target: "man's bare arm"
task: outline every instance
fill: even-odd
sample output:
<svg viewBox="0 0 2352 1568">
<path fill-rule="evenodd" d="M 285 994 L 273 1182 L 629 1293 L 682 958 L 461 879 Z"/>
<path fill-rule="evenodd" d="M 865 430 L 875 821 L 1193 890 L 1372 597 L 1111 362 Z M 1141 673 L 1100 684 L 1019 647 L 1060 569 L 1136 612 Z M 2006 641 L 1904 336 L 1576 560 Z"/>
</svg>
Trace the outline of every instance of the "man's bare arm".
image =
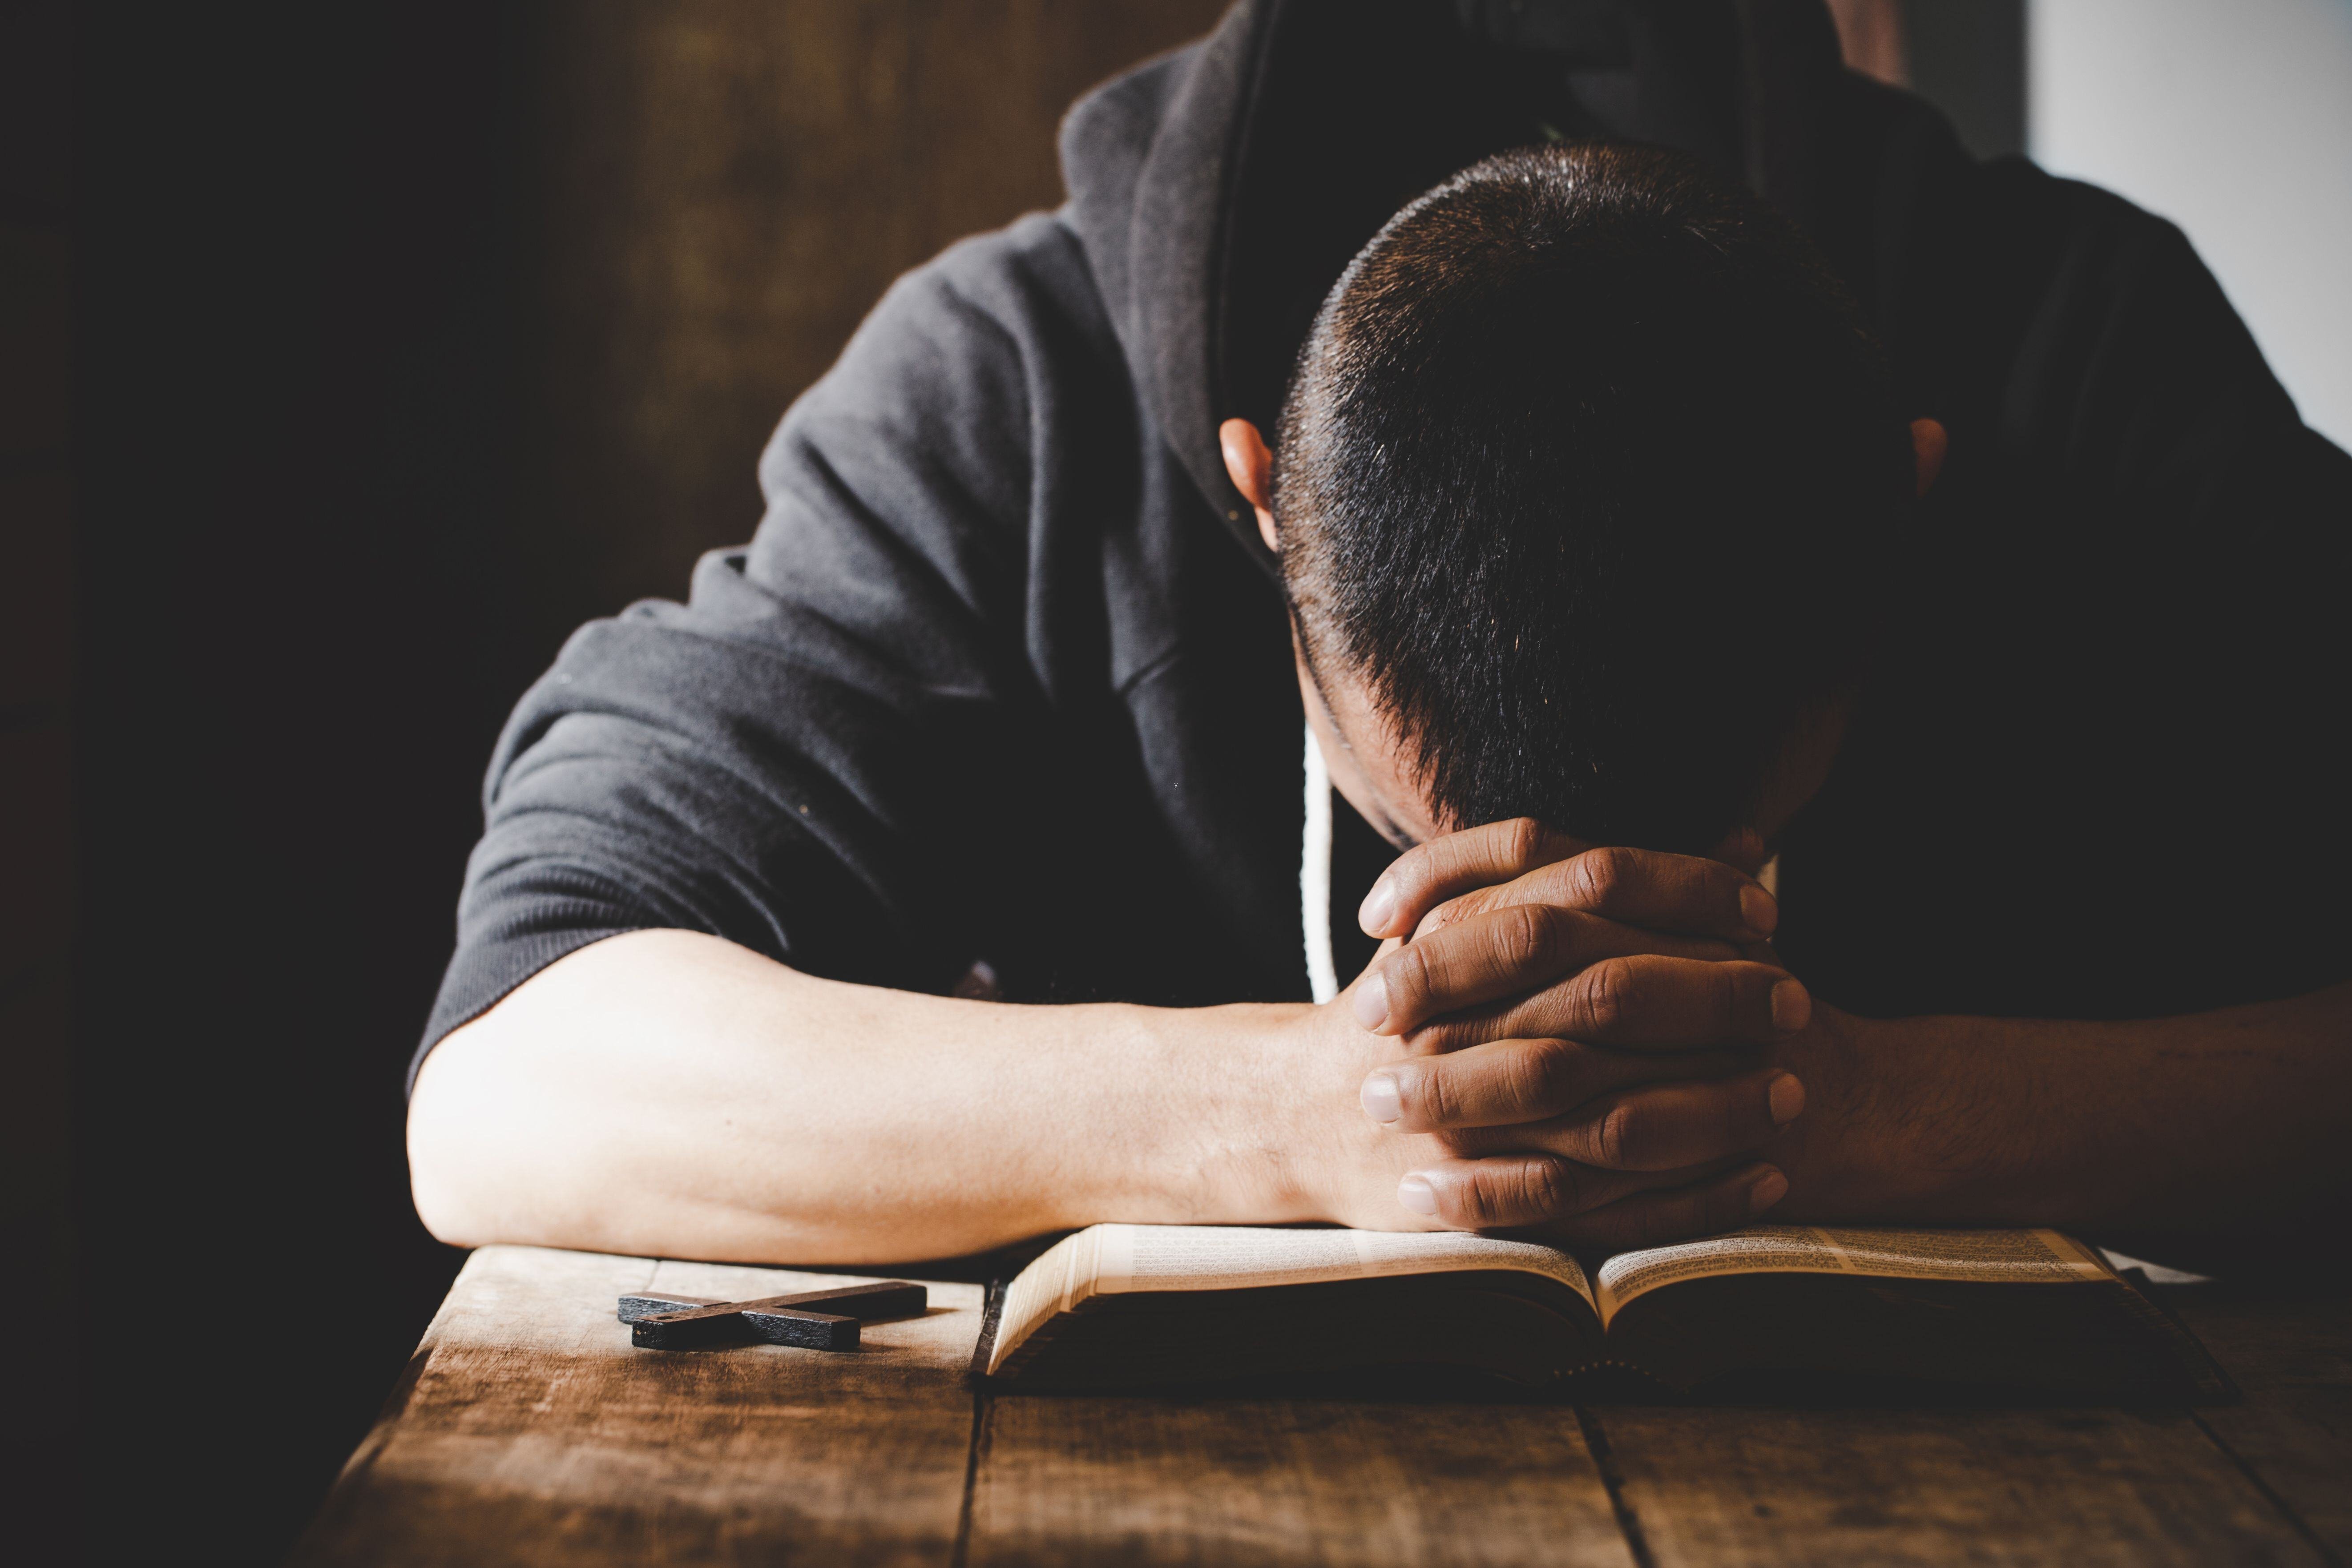
<svg viewBox="0 0 2352 1568">
<path fill-rule="evenodd" d="M 409 1146 L 417 1209 L 436 1236 L 458 1245 L 519 1240 L 610 1251 L 751 1260 L 856 1262 L 954 1255 L 1112 1215 L 1144 1222 L 1301 1217 L 1277 1160 L 1256 1152 L 1265 1107 L 1300 1099 L 1305 1088 L 1275 1078 L 1276 1054 L 1247 1048 L 1275 1019 L 1253 1016 L 1204 1030 L 1208 1016 L 1114 1005 L 1023 1008 L 892 992 L 812 978 L 712 936 L 656 930 L 609 939 L 565 957 L 441 1043 L 425 1060 L 410 1109 Z"/>
<path fill-rule="evenodd" d="M 746 1261 L 882 1262 L 954 1255 L 1095 1221 L 1252 1224 L 1324 1219 L 1394 1229 L 1435 1226 L 1398 1202 L 1405 1171 L 1450 1152 L 1443 1135 L 1399 1135 L 1359 1109 L 1360 1081 L 1396 1045 L 1362 1030 L 1349 1002 L 1170 1010 L 1121 1005 L 1030 1007 L 952 1000 L 815 979 L 711 936 L 658 930 L 604 940 L 554 963 L 436 1047 L 421 1071 L 409 1113 L 411 1171 L 418 1210 L 436 1236 L 464 1246 L 499 1241 Z M 1757 1176 L 1749 1152 L 1775 1131 L 1767 1084 L 1717 1053 L 1662 1061 L 1590 1051 L 1562 1063 L 1550 1136 L 1588 1142 L 1575 1108 L 1613 1106 L 1664 1079 L 1657 1142 L 1625 1150 L 1614 1168 L 1591 1168 L 1561 1200 L 1562 1212 L 1599 1240 L 1719 1228 L 1748 1218 Z M 1709 1021 L 1719 1035 L 1769 1033 L 1760 1015 Z"/>
<path fill-rule="evenodd" d="M 2059 1225 L 2173 1262 L 2224 1264 L 2315 1235 L 2340 1234 L 2352 1209 L 2352 983 L 2300 996 L 2189 1016 L 2116 1022 L 1955 1017 L 1863 1021 L 1824 1007 L 1781 1057 L 1814 1093 L 1814 1111 L 1775 1149 L 1793 1184 L 1786 1211 L 1792 1217 Z"/>
</svg>

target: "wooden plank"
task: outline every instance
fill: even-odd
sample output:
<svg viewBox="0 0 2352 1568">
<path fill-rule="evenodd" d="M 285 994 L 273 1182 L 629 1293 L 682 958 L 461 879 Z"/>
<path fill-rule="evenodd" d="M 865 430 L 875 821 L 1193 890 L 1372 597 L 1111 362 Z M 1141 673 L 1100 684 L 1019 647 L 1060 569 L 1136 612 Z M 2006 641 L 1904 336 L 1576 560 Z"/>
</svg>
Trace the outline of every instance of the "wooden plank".
<svg viewBox="0 0 2352 1568">
<path fill-rule="evenodd" d="M 1731 1409 L 1612 1408 L 1594 1412 L 1624 1504 L 1658 1568 L 1866 1562 L 1878 1564 L 2307 1564 L 2324 1560 L 2185 1412 L 2106 1409 Z"/>
<path fill-rule="evenodd" d="M 1632 1561 L 1572 1410 L 1559 1407 L 1286 1400 L 1173 1400 L 997 1396 L 988 1403 L 977 1463 L 968 1561 L 971 1564 L 1488 1564 L 1585 1563 L 1630 1568 Z"/>
<path fill-rule="evenodd" d="M 2216 1284 L 2168 1290 L 2167 1302 L 2206 1344 L 2247 1395 L 2243 1404 L 2203 1409 L 2198 1415 L 2226 1450 L 2245 1465 L 2309 1532 L 2340 1561 L 2352 1558 L 2352 1289 L 2340 1285 L 2287 1295 Z"/>
<path fill-rule="evenodd" d="M 761 1346 L 698 1353 L 633 1350 L 614 1309 L 620 1293 L 649 1288 L 737 1299 L 855 1281 L 852 1277 L 647 1260 L 498 1246 L 469 1258 L 378 1424 L 347 1466 L 292 1561 L 301 1564 L 945 1563 L 952 1553 L 965 1487 L 973 1403 L 962 1379 L 978 1328 L 982 1292 L 972 1285 L 934 1284 L 927 1317 L 867 1326 L 858 1352 Z"/>
</svg>

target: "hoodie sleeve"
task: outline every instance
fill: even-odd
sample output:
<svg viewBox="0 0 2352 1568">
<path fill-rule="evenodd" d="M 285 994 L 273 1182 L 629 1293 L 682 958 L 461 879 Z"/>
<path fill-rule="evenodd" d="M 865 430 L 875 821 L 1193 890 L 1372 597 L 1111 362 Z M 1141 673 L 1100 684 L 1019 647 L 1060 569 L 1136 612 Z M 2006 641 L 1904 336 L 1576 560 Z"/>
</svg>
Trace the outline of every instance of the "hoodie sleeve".
<svg viewBox="0 0 2352 1568">
<path fill-rule="evenodd" d="M 1070 367 L 1100 363 L 1108 332 L 1074 239 L 1056 219 L 1040 216 L 960 246 L 895 284 L 831 370 L 785 416 L 760 465 L 766 514 L 751 545 L 703 558 L 686 605 L 649 601 L 579 630 L 508 721 L 485 782 L 486 831 L 470 858 L 459 908 L 457 942 L 416 1058 L 545 965 L 604 937 L 646 927 L 707 931 L 813 973 L 906 988 L 944 990 L 972 955 L 956 946 L 971 845 L 1021 833 L 1022 791 L 992 786 L 991 755 L 1034 755 L 1051 711 L 1050 674 L 1030 657 L 1032 478 L 1054 465 L 1057 409 L 1078 395 Z"/>
</svg>

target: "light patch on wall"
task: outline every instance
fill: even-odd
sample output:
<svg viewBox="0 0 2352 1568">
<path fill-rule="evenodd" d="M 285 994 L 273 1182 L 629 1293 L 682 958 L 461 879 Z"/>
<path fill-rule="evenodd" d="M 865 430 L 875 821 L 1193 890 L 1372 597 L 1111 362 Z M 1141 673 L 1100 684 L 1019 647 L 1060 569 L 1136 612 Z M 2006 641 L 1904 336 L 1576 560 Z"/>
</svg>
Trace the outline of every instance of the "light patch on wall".
<svg viewBox="0 0 2352 1568">
<path fill-rule="evenodd" d="M 2352 290 L 2345 287 L 2352 247 L 2352 0 L 2033 0 L 2028 11 L 2031 153 L 2048 170 L 2103 185 L 2180 225 L 2226 290 L 2308 423 L 2341 445 L 2352 446 Z"/>
</svg>

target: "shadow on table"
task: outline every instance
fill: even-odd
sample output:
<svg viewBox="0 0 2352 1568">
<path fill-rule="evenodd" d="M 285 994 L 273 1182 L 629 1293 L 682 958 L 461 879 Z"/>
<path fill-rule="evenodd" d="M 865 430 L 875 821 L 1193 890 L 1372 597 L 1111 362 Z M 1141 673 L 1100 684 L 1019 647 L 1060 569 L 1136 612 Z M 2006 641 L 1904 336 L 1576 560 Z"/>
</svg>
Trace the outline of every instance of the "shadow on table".
<svg viewBox="0 0 2352 1568">
<path fill-rule="evenodd" d="M 1477 1372 L 1435 1366 L 1394 1366 L 1335 1373 L 1230 1380 L 1132 1391 L 1178 1405 L 1276 1399 L 1381 1404 L 1771 1408 L 2179 1410 L 2191 1401 L 2179 1394 L 2124 1396 L 1986 1384 L 1963 1385 L 1906 1378 L 1771 1373 L 1729 1373 L 1692 1390 L 1677 1390 L 1629 1368 L 1605 1367 L 1574 1374 L 1557 1384 L 1540 1389 Z M 1003 1393 L 1043 1399 L 1099 1397 L 1102 1393 L 1013 1387 Z"/>
</svg>

